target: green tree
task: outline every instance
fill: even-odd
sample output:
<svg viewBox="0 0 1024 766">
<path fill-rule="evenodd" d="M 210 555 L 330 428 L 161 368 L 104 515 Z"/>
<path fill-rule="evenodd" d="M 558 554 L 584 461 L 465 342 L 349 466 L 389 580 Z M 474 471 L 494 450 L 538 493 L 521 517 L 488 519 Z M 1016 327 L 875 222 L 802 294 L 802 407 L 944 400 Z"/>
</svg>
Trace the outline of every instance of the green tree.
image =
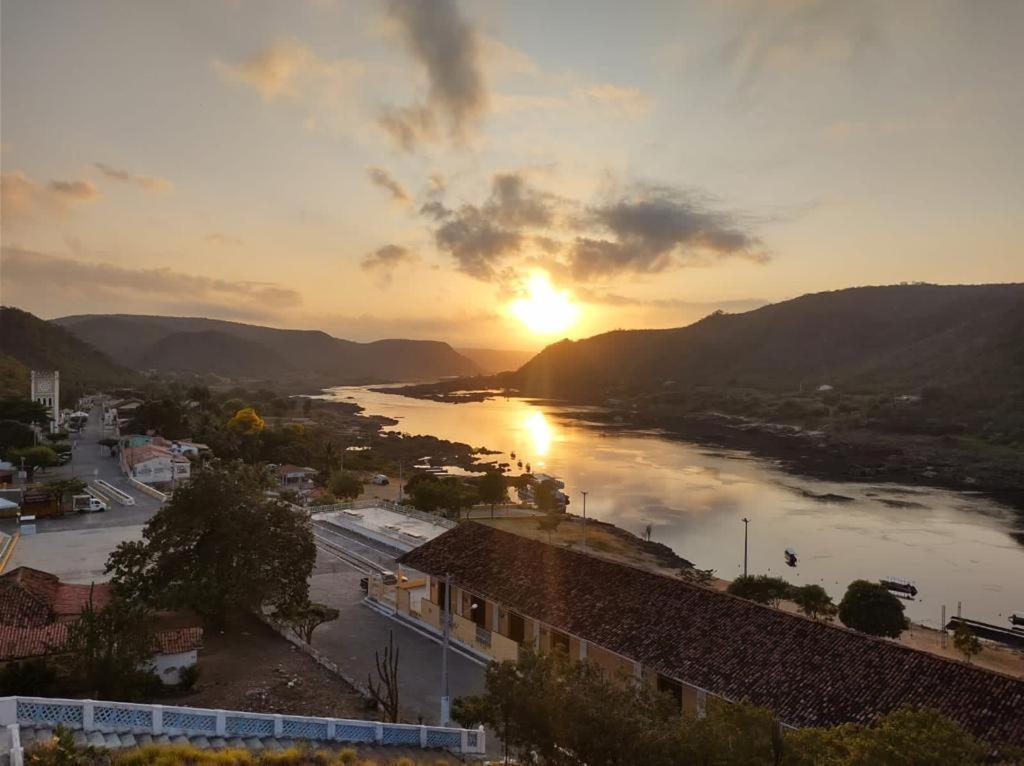
<svg viewBox="0 0 1024 766">
<path fill-rule="evenodd" d="M 727 588 L 728 593 L 757 602 L 777 607 L 781 601 L 790 597 L 793 589 L 791 585 L 782 578 L 764 575 L 749 575 L 737 577 Z"/>
<path fill-rule="evenodd" d="M 11 449 L 31 447 L 35 441 L 35 432 L 30 425 L 13 419 L 0 420 L 0 454 L 5 454 Z"/>
<path fill-rule="evenodd" d="M 834 617 L 838 609 L 824 588 L 816 584 L 803 585 L 792 590 L 792 599 L 797 605 L 801 612 L 813 619 Z"/>
<path fill-rule="evenodd" d="M 77 494 L 83 492 L 86 488 L 86 484 L 83 480 L 76 478 L 64 478 L 50 481 L 46 483 L 45 487 L 57 501 L 58 507 L 58 513 L 62 514 L 64 511 L 64 498 L 69 494 Z"/>
<path fill-rule="evenodd" d="M 480 501 L 491 505 L 491 516 L 493 519 L 496 504 L 505 502 L 507 499 L 507 487 L 505 478 L 500 472 L 492 470 L 487 472 L 479 482 L 478 489 Z"/>
<path fill-rule="evenodd" d="M 538 528 L 548 533 L 548 541 L 550 545 L 552 534 L 565 519 L 565 514 L 553 508 L 541 515 L 535 517 L 538 525 Z"/>
<path fill-rule="evenodd" d="M 50 414 L 46 407 L 40 403 L 27 398 L 17 397 L 0 398 L 0 420 L 12 420 L 23 423 L 44 426 L 50 421 Z"/>
<path fill-rule="evenodd" d="M 323 624 L 338 619 L 340 614 L 338 610 L 318 602 L 307 602 L 302 604 L 289 606 L 274 613 L 274 617 L 277 621 L 287 626 L 308 644 L 311 644 L 313 634 L 316 628 Z"/>
<path fill-rule="evenodd" d="M 315 547 L 308 519 L 292 511 L 285 503 L 266 497 L 258 480 L 258 472 L 251 467 L 216 463 L 176 490 L 171 500 L 145 524 L 142 540 L 121 543 L 108 559 L 106 571 L 112 574 L 116 589 L 127 598 L 140 600 L 155 607 L 191 608 L 215 623 L 221 622 L 230 610 L 257 611 L 266 604 L 283 610 L 308 601 L 308 582 L 315 560 Z"/>
<path fill-rule="evenodd" d="M 882 585 L 862 580 L 854 580 L 849 586 L 839 606 L 838 615 L 843 624 L 856 630 L 875 636 L 896 637 L 910 625 L 904 614 L 904 604 Z"/>
<path fill-rule="evenodd" d="M 40 445 L 30 447 L 8 450 L 7 459 L 16 466 L 23 465 L 30 475 L 29 480 L 34 471 L 55 465 L 58 461 L 57 453 L 49 446 Z"/>
<path fill-rule="evenodd" d="M 337 470 L 330 475 L 326 485 L 328 490 L 337 498 L 341 500 L 349 500 L 357 498 L 361 493 L 363 489 L 363 483 L 359 474 L 353 471 Z"/>
<path fill-rule="evenodd" d="M 79 686 L 96 699 L 133 699 L 146 694 L 159 680 L 146 671 L 152 652 L 152 635 L 149 630 L 147 609 L 144 605 L 116 599 L 103 609 L 96 608 L 91 590 L 90 597 L 79 618 L 69 625 L 67 641 L 63 648 L 68 658 L 68 672 Z"/>
<path fill-rule="evenodd" d="M 979 639 L 964 622 L 959 622 L 954 632 L 953 641 L 955 648 L 963 655 L 969 664 L 973 657 L 981 652 L 983 647 Z"/>
<path fill-rule="evenodd" d="M 536 506 L 539 510 L 547 512 L 553 510 L 558 507 L 558 485 L 551 479 L 545 479 L 537 484 L 534 489 L 534 501 Z"/>
</svg>

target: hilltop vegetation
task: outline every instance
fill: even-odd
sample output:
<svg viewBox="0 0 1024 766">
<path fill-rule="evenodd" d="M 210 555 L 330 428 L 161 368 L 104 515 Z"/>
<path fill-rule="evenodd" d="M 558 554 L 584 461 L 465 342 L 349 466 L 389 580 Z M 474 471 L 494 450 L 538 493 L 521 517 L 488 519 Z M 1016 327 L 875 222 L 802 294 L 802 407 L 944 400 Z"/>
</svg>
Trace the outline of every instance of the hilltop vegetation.
<svg viewBox="0 0 1024 766">
<path fill-rule="evenodd" d="M 59 370 L 61 374 L 61 392 L 63 401 L 72 403 L 79 393 L 91 388 L 132 384 L 138 376 L 114 362 L 104 353 L 61 327 L 45 321 L 27 312 L 11 307 L 0 307 L 0 396 L 28 396 L 29 369 Z"/>
<path fill-rule="evenodd" d="M 119 363 L 132 369 L 274 382 L 277 387 L 304 387 L 307 391 L 317 385 L 412 380 L 475 374 L 481 369 L 442 341 L 382 340 L 364 344 L 336 338 L 322 331 L 280 329 L 212 319 L 132 315 L 79 315 L 52 320 L 81 339 L 95 345 Z"/>
</svg>

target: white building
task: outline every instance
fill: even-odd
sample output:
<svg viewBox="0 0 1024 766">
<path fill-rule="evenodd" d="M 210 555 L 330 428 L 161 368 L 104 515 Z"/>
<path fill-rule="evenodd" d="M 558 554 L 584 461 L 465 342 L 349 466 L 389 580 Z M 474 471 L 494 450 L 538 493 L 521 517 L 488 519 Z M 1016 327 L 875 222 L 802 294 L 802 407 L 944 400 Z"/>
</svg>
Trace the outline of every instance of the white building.
<svg viewBox="0 0 1024 766">
<path fill-rule="evenodd" d="M 59 402 L 59 370 L 43 371 L 31 370 L 31 399 L 43 405 L 49 411 L 51 420 L 50 429 L 55 432 L 59 423 L 59 415 L 60 411 Z"/>
<path fill-rule="evenodd" d="M 127 476 L 145 484 L 169 484 L 189 480 L 191 464 L 187 457 L 177 454 L 166 448 L 152 444 L 142 444 L 134 447 L 124 447 L 121 451 L 121 461 L 122 469 Z"/>
</svg>

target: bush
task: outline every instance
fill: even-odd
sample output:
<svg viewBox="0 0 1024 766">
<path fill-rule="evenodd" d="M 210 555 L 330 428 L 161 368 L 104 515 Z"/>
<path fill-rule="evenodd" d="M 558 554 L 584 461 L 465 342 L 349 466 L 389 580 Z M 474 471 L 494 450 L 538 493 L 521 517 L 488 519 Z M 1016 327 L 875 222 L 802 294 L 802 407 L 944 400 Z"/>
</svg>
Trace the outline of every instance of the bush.
<svg viewBox="0 0 1024 766">
<path fill-rule="evenodd" d="M 737 577 L 728 587 L 727 592 L 733 595 L 748 599 L 759 603 L 777 606 L 781 600 L 789 598 L 793 590 L 792 586 L 781 578 L 764 575 L 750 575 Z"/>
<path fill-rule="evenodd" d="M 197 682 L 201 674 L 200 668 L 198 664 L 194 664 L 186 667 L 180 671 L 179 676 L 178 689 L 182 691 L 187 691 L 192 689 Z"/>
<path fill-rule="evenodd" d="M 880 584 L 857 579 L 850 584 L 839 606 L 839 618 L 846 626 L 871 635 L 896 638 L 910 625 L 904 614 L 904 606 L 900 600 Z"/>
<path fill-rule="evenodd" d="M 46 695 L 54 692 L 53 684 L 56 678 L 56 672 L 42 659 L 31 659 L 26 661 L 8 663 L 0 672 L 0 696 L 7 695 Z"/>
</svg>

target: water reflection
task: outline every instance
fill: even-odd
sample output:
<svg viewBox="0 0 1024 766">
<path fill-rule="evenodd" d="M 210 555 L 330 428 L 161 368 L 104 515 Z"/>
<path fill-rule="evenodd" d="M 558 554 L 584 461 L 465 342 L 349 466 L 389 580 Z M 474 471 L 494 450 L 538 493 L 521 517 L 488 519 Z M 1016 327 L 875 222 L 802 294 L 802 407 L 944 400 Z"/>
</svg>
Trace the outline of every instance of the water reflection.
<svg viewBox="0 0 1024 766">
<path fill-rule="evenodd" d="M 818 481 L 786 474 L 771 463 L 732 451 L 711 451 L 694 444 L 667 439 L 655 433 L 614 431 L 579 420 L 579 412 L 517 399 L 499 399 L 457 405 L 417 400 L 353 388 L 334 389 L 334 397 L 352 397 L 370 413 L 398 418 L 397 430 L 424 433 L 505 452 L 496 459 L 508 461 L 511 452 L 535 469 L 555 474 L 566 482 L 566 491 L 577 504 L 581 487 L 588 489 L 587 514 L 615 523 L 638 534 L 651 522 L 654 540 L 670 546 L 682 556 L 727 578 L 739 574 L 742 566 L 743 516 L 750 517 L 750 567 L 752 572 L 780 574 L 796 584 L 821 583 L 837 600 L 851 579 L 899 576 L 915 580 L 921 592 L 917 601 L 908 604 L 908 615 L 922 623 L 936 625 L 943 603 L 954 614 L 958 600 L 968 616 L 1003 623 L 1010 611 L 1024 607 L 1024 549 L 1013 537 L 1021 534 L 1019 518 L 1008 508 L 976 496 L 928 488 Z M 787 546 L 798 550 L 798 568 L 786 568 L 782 553 Z"/>
</svg>

